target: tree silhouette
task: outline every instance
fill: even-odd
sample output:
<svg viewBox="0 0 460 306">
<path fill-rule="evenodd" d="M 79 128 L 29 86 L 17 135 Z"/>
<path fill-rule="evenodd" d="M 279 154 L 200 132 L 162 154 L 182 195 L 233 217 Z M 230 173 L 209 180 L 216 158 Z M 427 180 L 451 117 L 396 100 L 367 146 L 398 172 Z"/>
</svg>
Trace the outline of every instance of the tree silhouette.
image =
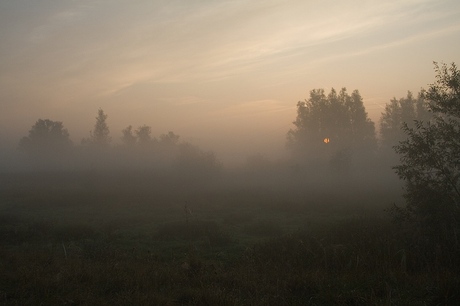
<svg viewBox="0 0 460 306">
<path fill-rule="evenodd" d="M 417 99 L 415 99 L 410 91 L 408 92 L 406 97 L 398 100 L 394 97 L 385 107 L 385 111 L 381 114 L 380 123 L 380 136 L 382 147 L 390 148 L 406 138 L 406 135 L 403 129 L 403 124 L 405 123 L 410 127 L 414 127 L 414 120 L 423 121 L 430 121 L 431 115 L 428 111 L 427 104 L 424 98 L 424 91 L 422 90 L 418 95 Z"/>
<path fill-rule="evenodd" d="M 180 136 L 171 131 L 170 131 L 166 134 L 164 134 L 160 135 L 159 142 L 161 145 L 170 146 L 175 145 L 178 143 Z"/>
<path fill-rule="evenodd" d="M 123 135 L 122 138 L 122 142 L 124 145 L 131 146 L 131 147 L 135 145 L 137 140 L 136 136 L 134 135 L 133 130 L 131 125 L 130 125 L 121 131 Z"/>
<path fill-rule="evenodd" d="M 146 125 L 142 125 L 144 126 L 141 126 L 135 131 L 137 138 L 139 144 L 144 146 L 150 144 L 152 140 L 151 135 L 151 127 Z"/>
<path fill-rule="evenodd" d="M 63 123 L 58 121 L 54 121 L 47 119 L 39 119 L 31 128 L 28 136 L 21 139 L 19 143 L 19 150 L 20 150 L 29 154 L 36 155 L 62 154 L 66 153 L 71 149 L 72 143 L 69 137 L 68 131 L 63 127 Z"/>
<path fill-rule="evenodd" d="M 297 105 L 297 118 L 293 123 L 296 129 L 291 129 L 288 133 L 287 147 L 297 156 L 314 158 L 328 156 L 332 158 L 331 162 L 337 159 L 339 164 L 347 163 L 351 153 L 371 152 L 374 149 L 376 144 L 374 123 L 368 117 L 361 96 L 356 89 L 350 96 L 344 87 L 342 89 L 338 94 L 334 89 L 326 96 L 323 89 L 315 89 L 310 92 L 310 99 L 303 101 L 299 101 Z"/>
<path fill-rule="evenodd" d="M 105 147 L 109 145 L 111 141 L 111 139 L 109 135 L 110 133 L 108 126 L 106 122 L 107 116 L 102 109 L 98 109 L 98 115 L 96 118 L 96 122 L 94 126 L 94 130 L 90 132 L 90 138 L 82 141 L 83 144 L 88 144 L 95 145 L 101 147 Z"/>
<path fill-rule="evenodd" d="M 460 115 L 460 73 L 454 63 L 448 68 L 445 64 L 440 67 L 435 62 L 436 80 L 424 95 L 428 103 L 428 108 L 433 114 L 433 119 L 427 122 L 415 121 L 415 126 L 411 127 L 407 124 L 403 124 L 403 130 L 408 138 L 394 148 L 400 157 L 400 165 L 395 167 L 397 173 L 406 183 L 406 191 L 405 195 L 407 204 L 405 208 L 398 211 L 401 215 L 414 217 L 426 232 L 435 235 L 436 241 L 443 238 L 452 243 L 460 243 L 457 233 L 460 229 Z"/>
</svg>

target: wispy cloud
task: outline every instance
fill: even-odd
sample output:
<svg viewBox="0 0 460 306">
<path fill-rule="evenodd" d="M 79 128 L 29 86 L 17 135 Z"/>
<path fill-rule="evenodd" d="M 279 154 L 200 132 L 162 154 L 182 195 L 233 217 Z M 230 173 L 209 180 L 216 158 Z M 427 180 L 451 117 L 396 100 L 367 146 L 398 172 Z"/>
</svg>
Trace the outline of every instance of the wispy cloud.
<svg viewBox="0 0 460 306">
<path fill-rule="evenodd" d="M 19 52 L 15 54 L 4 47 L 0 48 L 1 73 L 43 88 L 52 83 L 61 86 L 77 86 L 80 95 L 97 96 L 116 95 L 141 83 L 182 83 L 220 81 L 228 79 L 261 78 L 276 74 L 288 82 L 313 65 L 356 57 L 389 48 L 458 32 L 460 25 L 460 5 L 455 1 L 413 0 L 371 1 L 306 1 L 300 0 L 204 1 L 151 1 L 134 3 L 122 1 L 107 2 L 103 1 L 65 2 L 34 7 L 32 20 L 23 19 L 29 15 L 19 9 L 14 14 L 21 18 L 25 39 L 12 41 L 16 32 L 4 29 L 15 29 L 15 24 L 3 25 L 0 35 Z"/>
<path fill-rule="evenodd" d="M 295 106 L 286 106 L 280 101 L 269 99 L 259 100 L 249 101 L 233 105 L 219 110 L 212 113 L 217 117 L 233 118 L 236 117 L 265 117 L 275 115 L 273 114 L 277 113 L 295 110 Z"/>
<path fill-rule="evenodd" d="M 340 54 L 336 54 L 318 59 L 313 62 L 317 63 L 342 60 L 342 59 L 361 56 L 367 54 L 377 51 L 388 49 L 400 46 L 405 45 L 424 40 L 430 40 L 433 38 L 459 32 L 460 34 L 460 24 L 456 24 L 448 27 L 429 31 L 426 31 L 422 33 L 414 33 L 407 37 L 401 38 L 387 42 L 383 42 L 382 44 L 372 45 L 360 50 L 354 50 L 349 52 L 345 52 Z"/>
</svg>

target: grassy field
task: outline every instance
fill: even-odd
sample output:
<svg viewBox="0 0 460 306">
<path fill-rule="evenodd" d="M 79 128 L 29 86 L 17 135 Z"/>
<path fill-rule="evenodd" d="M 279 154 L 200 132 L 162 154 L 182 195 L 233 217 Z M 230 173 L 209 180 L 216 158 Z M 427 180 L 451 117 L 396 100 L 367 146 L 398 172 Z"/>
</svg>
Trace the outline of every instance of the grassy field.
<svg viewBox="0 0 460 306">
<path fill-rule="evenodd" d="M 84 172 L 76 174 L 62 173 L 10 174 L 1 176 L 0 217 L 0 304 L 5 305 L 407 305 L 457 305 L 460 300 L 459 254 L 452 247 L 434 246 L 410 226 L 393 223 L 384 209 L 400 198 L 398 192 L 381 189 L 337 191 L 326 188 L 302 187 L 300 182 L 285 185 L 275 182 L 244 182 L 236 175 L 208 181 L 186 178 L 158 177 L 151 174 L 122 173 L 116 174 Z"/>
</svg>

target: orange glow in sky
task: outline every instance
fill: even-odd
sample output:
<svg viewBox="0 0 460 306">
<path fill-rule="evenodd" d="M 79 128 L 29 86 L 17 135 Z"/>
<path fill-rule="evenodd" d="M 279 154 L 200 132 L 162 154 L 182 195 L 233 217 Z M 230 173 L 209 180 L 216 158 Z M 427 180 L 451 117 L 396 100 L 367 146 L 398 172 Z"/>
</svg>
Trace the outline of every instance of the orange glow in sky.
<svg viewBox="0 0 460 306">
<path fill-rule="evenodd" d="M 416 94 L 434 80 L 433 61 L 460 64 L 460 0 L 325 1 L 321 0 L 185 1 L 0 1 L 0 143 L 16 145 L 38 118 L 62 121 L 75 143 L 88 136 L 99 107 L 105 111 L 114 143 L 120 139 L 122 129 L 128 126 L 150 125 L 153 137 L 171 131 L 206 149 L 212 149 L 224 159 L 256 153 L 277 155 L 283 153 L 287 132 L 296 118 L 296 102 L 308 98 L 310 90 L 317 88 L 359 90 L 370 118 L 377 123 L 385 104 L 393 98 L 406 96 L 408 89 Z"/>
</svg>

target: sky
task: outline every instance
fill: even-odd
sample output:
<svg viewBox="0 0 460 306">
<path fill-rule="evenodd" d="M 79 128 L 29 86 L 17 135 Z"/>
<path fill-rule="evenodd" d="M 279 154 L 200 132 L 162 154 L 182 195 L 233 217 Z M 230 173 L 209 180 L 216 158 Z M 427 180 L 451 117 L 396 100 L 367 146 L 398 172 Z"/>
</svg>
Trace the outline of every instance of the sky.
<svg viewBox="0 0 460 306">
<path fill-rule="evenodd" d="M 378 125 L 381 112 L 390 99 L 404 97 L 410 89 L 414 94 L 434 81 L 433 61 L 460 64 L 460 0 L 414 0 L 382 1 L 350 0 L 341 1 L 315 0 L 187 0 L 126 1 L 118 0 L 74 0 L 50 1 L 0 0 L 0 146 L 15 146 L 39 118 L 62 121 L 74 143 L 79 143 L 93 128 L 98 109 L 102 108 L 107 115 L 113 141 L 118 142 L 125 127 L 147 125 L 152 127 L 152 135 L 156 136 L 171 131 L 206 150 L 212 150 L 224 161 L 244 160 L 247 155 L 260 154 L 269 158 L 282 157 L 287 133 L 295 119 L 297 102 L 308 98 L 310 90 L 317 88 L 359 90 L 370 118 Z"/>
</svg>

